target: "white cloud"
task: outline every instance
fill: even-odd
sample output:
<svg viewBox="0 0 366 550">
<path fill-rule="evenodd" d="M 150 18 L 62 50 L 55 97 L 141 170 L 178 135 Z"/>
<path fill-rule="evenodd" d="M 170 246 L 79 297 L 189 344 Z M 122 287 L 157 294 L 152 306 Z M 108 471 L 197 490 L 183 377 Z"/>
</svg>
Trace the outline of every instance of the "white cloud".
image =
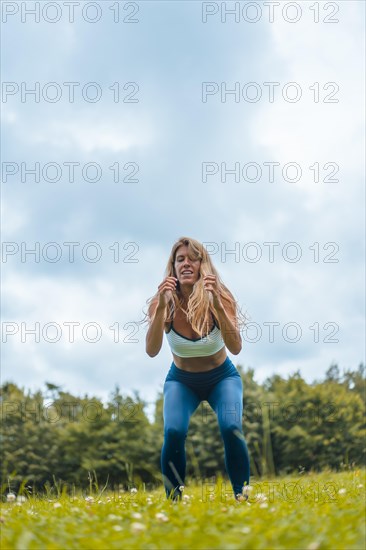
<svg viewBox="0 0 366 550">
<path fill-rule="evenodd" d="M 66 109 L 64 115 L 60 115 L 39 121 L 36 124 L 30 111 L 21 116 L 16 110 L 8 110 L 6 121 L 11 124 L 15 136 L 24 146 L 33 147 L 39 145 L 54 149 L 60 154 L 67 152 L 86 154 L 93 153 L 115 153 L 124 152 L 137 147 L 142 148 L 149 146 L 154 142 L 156 132 L 153 128 L 148 116 L 144 117 L 129 116 L 111 117 L 107 111 L 102 114 L 90 117 L 90 113 L 69 116 Z"/>
<path fill-rule="evenodd" d="M 11 209 L 11 200 L 3 196 L 1 203 L 2 218 L 3 222 L 2 225 L 3 237 L 6 235 L 7 242 L 11 239 L 16 238 L 16 234 L 24 228 L 29 222 L 29 214 L 25 204 L 18 200 L 16 208 Z M 3 195 L 5 194 L 3 191 Z"/>
<path fill-rule="evenodd" d="M 5 125 L 5 124 L 10 126 L 15 124 L 18 120 L 18 114 L 15 110 L 10 108 L 6 105 L 2 104 L 1 107 L 1 115 L 3 124 Z"/>
<path fill-rule="evenodd" d="M 99 120 L 88 120 L 81 118 L 78 120 L 63 122 L 59 120 L 53 121 L 48 126 L 34 132 L 30 137 L 34 142 L 39 144 L 46 143 L 59 149 L 78 150 L 83 153 L 102 152 L 106 152 L 115 153 L 127 151 L 135 147 L 144 147 L 150 144 L 153 138 L 152 131 L 147 125 L 134 123 L 122 120 L 107 123 Z"/>
<path fill-rule="evenodd" d="M 363 124 L 364 120 L 363 81 L 362 28 L 361 21 L 364 8 L 359 2 L 342 3 L 339 24 L 315 24 L 307 20 L 291 25 L 280 19 L 270 27 L 277 64 L 281 66 L 282 82 L 296 82 L 301 86 L 302 97 L 298 103 L 287 103 L 282 98 L 279 86 L 276 92 L 276 101 L 263 107 L 253 125 L 253 135 L 257 143 L 266 149 L 268 156 L 280 162 L 298 161 L 309 176 L 292 185 L 292 192 L 299 191 L 297 199 L 304 201 L 304 206 L 308 211 L 332 210 L 334 223 L 338 208 L 356 194 L 362 177 L 362 160 L 364 148 Z M 341 169 L 335 177 L 341 180 L 337 183 L 314 183 L 313 172 L 307 169 L 317 161 L 322 165 L 327 162 L 336 162 Z M 329 82 L 335 82 L 340 88 L 334 97 L 339 103 L 323 103 L 324 99 L 334 88 L 322 89 Z M 314 92 L 309 89 L 316 81 L 320 85 L 320 102 L 314 103 Z M 322 175 L 330 174 L 330 169 Z"/>
</svg>

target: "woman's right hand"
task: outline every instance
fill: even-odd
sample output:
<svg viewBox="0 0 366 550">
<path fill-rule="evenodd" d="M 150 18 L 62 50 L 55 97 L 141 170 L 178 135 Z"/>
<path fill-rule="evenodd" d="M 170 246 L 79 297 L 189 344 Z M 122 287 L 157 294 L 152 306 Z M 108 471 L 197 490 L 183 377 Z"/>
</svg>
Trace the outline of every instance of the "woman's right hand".
<svg viewBox="0 0 366 550">
<path fill-rule="evenodd" d="M 168 303 L 169 300 L 173 299 L 173 293 L 176 289 L 177 283 L 177 279 L 172 276 L 167 276 L 163 281 L 158 287 L 158 297 L 159 299 L 157 307 L 165 307 Z"/>
</svg>

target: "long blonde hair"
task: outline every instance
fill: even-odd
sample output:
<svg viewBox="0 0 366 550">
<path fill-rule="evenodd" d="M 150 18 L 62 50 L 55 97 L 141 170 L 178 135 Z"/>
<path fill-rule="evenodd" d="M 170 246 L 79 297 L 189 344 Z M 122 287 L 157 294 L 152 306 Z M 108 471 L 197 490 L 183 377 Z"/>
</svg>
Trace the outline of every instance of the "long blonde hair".
<svg viewBox="0 0 366 550">
<path fill-rule="evenodd" d="M 202 339 L 204 333 L 209 335 L 211 323 L 210 314 L 213 314 L 216 324 L 218 319 L 217 311 L 213 305 L 213 301 L 212 294 L 204 289 L 203 282 L 203 277 L 207 275 L 215 275 L 221 300 L 226 312 L 234 310 L 236 318 L 236 328 L 240 329 L 246 325 L 246 316 L 242 313 L 238 304 L 231 292 L 224 284 L 218 272 L 214 266 L 208 253 L 202 244 L 198 241 L 192 238 L 186 237 L 181 237 L 173 245 L 165 271 L 164 278 L 171 276 L 176 277 L 174 265 L 177 250 L 181 246 L 187 246 L 189 257 L 193 260 L 200 259 L 199 278 L 193 286 L 193 289 L 187 304 L 187 311 L 183 307 L 183 299 L 180 289 L 180 285 L 178 280 L 176 291 L 172 293 L 173 298 L 168 301 L 165 310 L 165 322 L 170 322 L 174 319 L 175 313 L 179 308 L 186 314 L 187 319 L 195 332 L 199 334 Z M 158 296 L 158 292 L 146 301 L 146 304 L 151 304 Z M 152 320 L 149 313 L 145 313 L 145 323 L 147 320 L 150 324 Z"/>
</svg>

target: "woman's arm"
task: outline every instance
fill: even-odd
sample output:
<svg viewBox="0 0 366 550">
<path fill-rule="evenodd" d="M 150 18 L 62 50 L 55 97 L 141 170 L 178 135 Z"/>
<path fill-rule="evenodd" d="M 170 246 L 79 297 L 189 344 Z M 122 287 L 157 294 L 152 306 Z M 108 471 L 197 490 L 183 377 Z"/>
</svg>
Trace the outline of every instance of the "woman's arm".
<svg viewBox="0 0 366 550">
<path fill-rule="evenodd" d="M 228 303 L 226 310 L 223 305 L 217 284 L 217 279 L 215 275 L 206 275 L 203 279 L 205 291 L 206 290 L 212 294 L 213 304 L 217 312 L 220 328 L 224 342 L 229 351 L 235 355 L 239 354 L 242 348 L 242 341 L 237 321 L 236 309 L 234 303 L 232 304 Z"/>
<path fill-rule="evenodd" d="M 217 312 L 220 328 L 224 342 L 229 351 L 235 355 L 239 354 L 242 348 L 242 341 L 241 337 L 240 332 L 237 327 L 236 318 L 236 311 L 231 307 L 227 306 L 228 312 L 225 309 L 221 302 L 220 304 L 214 304 Z"/>
<path fill-rule="evenodd" d="M 151 357 L 155 357 L 159 352 L 161 348 L 162 344 L 164 327 L 165 319 L 165 306 L 158 306 L 158 298 L 150 304 L 149 311 L 149 315 L 152 320 L 149 327 L 146 337 L 146 353 Z"/>
</svg>

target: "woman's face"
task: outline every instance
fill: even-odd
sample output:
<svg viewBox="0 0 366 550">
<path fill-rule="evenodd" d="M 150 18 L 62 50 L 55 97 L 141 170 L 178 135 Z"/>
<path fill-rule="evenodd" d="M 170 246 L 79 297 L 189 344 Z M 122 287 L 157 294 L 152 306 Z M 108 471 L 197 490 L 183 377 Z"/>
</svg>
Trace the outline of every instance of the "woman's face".
<svg viewBox="0 0 366 550">
<path fill-rule="evenodd" d="M 188 252 L 188 246 L 183 245 L 178 248 L 176 252 L 174 266 L 175 270 L 175 274 L 181 286 L 183 284 L 188 284 L 192 286 L 199 279 L 201 260 L 199 259 L 194 259 L 189 257 Z"/>
</svg>

